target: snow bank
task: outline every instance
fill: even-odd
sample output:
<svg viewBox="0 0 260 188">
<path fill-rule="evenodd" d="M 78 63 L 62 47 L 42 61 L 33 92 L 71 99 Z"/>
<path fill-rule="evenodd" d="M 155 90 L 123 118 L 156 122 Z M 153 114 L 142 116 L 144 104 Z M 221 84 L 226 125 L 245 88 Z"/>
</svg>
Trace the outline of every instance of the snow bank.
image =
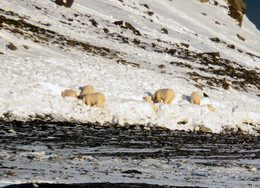
<svg viewBox="0 0 260 188">
<path fill-rule="evenodd" d="M 54 45 L 48 45 L 37 43 L 12 34 L 5 30 L 0 30 L 1 56 L 0 81 L 1 85 L 0 96 L 0 115 L 5 119 L 29 120 L 37 116 L 51 115 L 55 120 L 60 121 L 94 122 L 118 124 L 150 124 L 180 130 L 200 130 L 202 124 L 213 132 L 218 133 L 227 129 L 241 130 L 247 133 L 256 134 L 260 132 L 260 107 L 259 92 L 256 88 L 249 92 L 206 87 L 201 90 L 197 88 L 187 74 L 189 68 L 179 68 L 168 66 L 165 75 L 158 65 L 181 60 L 166 54 L 142 49 L 133 45 L 123 43 L 104 36 L 99 29 L 108 26 L 111 33 L 116 32 L 122 32 L 127 37 L 138 38 L 131 31 L 121 30 L 116 26 L 108 25 L 114 21 L 122 19 L 131 23 L 144 34 L 139 39 L 151 44 L 158 38 L 167 42 L 160 44 L 168 48 L 172 43 L 181 42 L 188 42 L 191 50 L 199 51 L 219 51 L 221 56 L 238 62 L 242 66 L 253 68 L 260 68 L 259 60 L 248 55 L 234 50 L 228 49 L 222 44 L 217 44 L 210 41 L 208 37 L 218 37 L 246 52 L 259 53 L 259 31 L 245 18 L 243 29 L 239 28 L 231 18 L 223 17 L 224 8 L 220 6 L 215 7 L 211 4 L 202 4 L 198 1 L 193 0 L 185 3 L 181 0 L 175 1 L 145 1 L 155 14 L 149 19 L 142 1 L 127 1 L 123 4 L 116 0 L 92 2 L 80 0 L 74 3 L 71 9 L 60 7 L 51 2 L 28 2 L 28 6 L 16 1 L 5 1 L 1 2 L 3 9 L 14 11 L 25 17 L 31 10 L 35 13 L 30 15 L 30 22 L 36 25 L 50 23 L 49 29 L 66 36 L 70 36 L 76 40 L 110 48 L 119 51 L 118 56 L 141 65 L 137 68 L 127 65 L 117 64 L 115 60 L 71 48 L 63 50 Z M 87 106 L 77 99 L 67 98 L 63 99 L 59 94 L 66 89 L 71 89 L 79 93 L 79 88 L 88 84 L 94 86 L 95 91 L 104 93 L 106 101 L 103 109 Z M 175 91 L 176 97 L 171 105 L 155 103 L 155 112 L 149 102 L 144 101 L 142 97 L 152 95 L 157 89 L 170 88 Z M 201 106 L 190 104 L 189 99 L 190 94 L 196 90 L 201 96 Z M 82 13 L 93 16 L 100 25 L 98 29 L 89 24 L 89 18 Z M 73 19 L 70 24 L 62 24 L 65 18 L 73 17 L 76 13 L 82 20 Z M 6 46 L 7 42 L 13 42 L 19 50 L 13 51 L 9 50 Z M 235 37 L 238 32 L 246 38 L 246 42 L 241 41 Z M 169 35 L 161 34 L 161 27 L 166 27 L 169 31 Z M 221 26 L 211 23 L 217 19 L 221 22 Z M 208 103 L 216 110 L 211 112 L 207 107 Z M 35 5 L 41 8 L 35 10 Z M 209 16 L 202 16 L 203 12 Z M 45 8 L 48 13 L 44 12 Z"/>
<path fill-rule="evenodd" d="M 126 124 L 152 124 L 178 130 L 198 130 L 203 125 L 209 128 L 214 132 L 218 133 L 229 127 L 238 128 L 250 133 L 254 133 L 254 129 L 258 130 L 260 108 L 260 104 L 256 97 L 247 93 L 240 92 L 233 90 L 228 91 L 224 90 L 212 90 L 202 91 L 182 80 L 171 77 L 166 77 L 161 74 L 154 73 L 148 70 L 137 68 L 127 67 L 123 65 L 114 64 L 106 59 L 88 56 L 83 63 L 80 58 L 73 61 L 57 58 L 40 58 L 27 60 L 14 58 L 11 60 L 13 65 L 18 64 L 17 68 L 23 64 L 26 64 L 27 68 L 26 72 L 19 72 L 14 68 L 9 67 L 10 60 L 2 62 L 2 67 L 6 70 L 9 68 L 9 74 L 1 76 L 1 80 L 9 80 L 5 83 L 2 83 L 1 96 L 0 100 L 1 104 L 1 114 L 11 113 L 17 119 L 26 120 L 37 115 L 52 115 L 55 120 L 62 121 L 96 122 L 118 124 L 122 125 Z M 82 103 L 82 101 L 71 97 L 61 98 L 60 93 L 65 89 L 72 89 L 79 93 L 79 88 L 87 84 L 92 85 L 97 92 L 101 92 L 105 94 L 106 100 L 104 108 L 90 107 Z M 143 97 L 153 94 L 158 88 L 171 88 L 176 92 L 176 97 L 172 104 L 154 103 L 156 111 L 154 111 L 150 103 L 143 100 Z M 190 104 L 189 97 L 193 91 L 199 92 L 201 98 L 201 106 Z M 212 112 L 207 108 L 207 104 L 211 104 L 216 110 Z M 203 97 L 203 92 L 207 93 L 210 97 Z M 61 67 L 61 62 L 66 65 L 66 69 Z M 41 68 L 37 70 L 34 69 L 35 64 Z M 82 64 L 80 70 L 75 64 Z"/>
</svg>

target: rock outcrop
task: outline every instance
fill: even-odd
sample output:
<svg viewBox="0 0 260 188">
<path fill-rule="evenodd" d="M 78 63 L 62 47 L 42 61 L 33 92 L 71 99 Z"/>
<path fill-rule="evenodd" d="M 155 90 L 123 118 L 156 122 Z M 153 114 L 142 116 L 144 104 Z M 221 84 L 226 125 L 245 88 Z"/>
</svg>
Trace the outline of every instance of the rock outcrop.
<svg viewBox="0 0 260 188">
<path fill-rule="evenodd" d="M 209 2 L 209 0 L 201 0 L 199 1 L 204 3 L 205 2 Z"/>
<path fill-rule="evenodd" d="M 229 8 L 229 16 L 230 16 L 236 20 L 238 21 L 238 24 L 241 28 L 242 25 L 243 15 L 246 14 L 246 3 L 243 2 L 243 0 L 227 0 Z M 209 0 L 198 0 L 202 3 L 206 3 L 210 1 Z M 214 5 L 218 5 L 218 2 L 216 1 L 215 0 Z"/>
<path fill-rule="evenodd" d="M 70 8 L 72 5 L 74 1 L 75 0 L 57 0 L 54 2 L 58 5 L 63 6 Z"/>
<path fill-rule="evenodd" d="M 242 1 L 244 0 L 228 0 L 229 8 L 229 14 L 230 16 L 238 21 L 238 25 L 241 27 L 242 25 L 243 15 L 246 14 L 246 4 Z"/>
</svg>

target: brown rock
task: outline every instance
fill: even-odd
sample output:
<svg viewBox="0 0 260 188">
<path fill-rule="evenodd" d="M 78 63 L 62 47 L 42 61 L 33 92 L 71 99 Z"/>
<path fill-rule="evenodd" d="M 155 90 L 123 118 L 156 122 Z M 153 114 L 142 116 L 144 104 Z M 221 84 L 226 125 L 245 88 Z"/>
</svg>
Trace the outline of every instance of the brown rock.
<svg viewBox="0 0 260 188">
<path fill-rule="evenodd" d="M 7 48 L 13 51 L 17 50 L 17 47 L 11 42 L 9 42 L 6 46 Z"/>
<path fill-rule="evenodd" d="M 114 21 L 113 24 L 121 26 L 123 26 L 123 20 L 117 20 L 119 21 Z"/>
<path fill-rule="evenodd" d="M 168 34 L 168 30 L 164 28 L 162 28 L 161 31 L 161 33 Z"/>
<path fill-rule="evenodd" d="M 200 128 L 200 131 L 205 132 L 212 132 L 212 130 L 204 125 L 203 124 Z"/>
<path fill-rule="evenodd" d="M 238 34 L 237 35 L 237 36 L 240 40 L 245 41 L 245 38 L 242 36 Z"/>
<path fill-rule="evenodd" d="M 125 22 L 125 27 L 128 29 L 133 31 L 134 33 L 135 34 L 141 36 L 141 34 L 139 30 L 138 30 L 128 22 Z"/>
<path fill-rule="evenodd" d="M 223 87 L 225 90 L 229 90 L 232 86 L 231 83 L 230 83 L 224 78 L 222 81 L 221 79 Z"/>
<path fill-rule="evenodd" d="M 243 0 L 228 0 L 229 5 L 231 6 L 236 10 L 242 13 L 242 14 L 246 14 L 246 3 L 243 2 Z"/>
<path fill-rule="evenodd" d="M 246 4 L 241 0 L 228 0 L 229 8 L 229 14 L 230 16 L 238 21 L 240 27 L 242 26 L 243 14 L 246 14 Z"/>
<path fill-rule="evenodd" d="M 64 6 L 70 8 L 72 5 L 74 0 L 56 0 L 55 3 L 60 6 Z"/>
<path fill-rule="evenodd" d="M 200 2 L 204 3 L 209 2 L 209 0 L 200 0 Z"/>
</svg>

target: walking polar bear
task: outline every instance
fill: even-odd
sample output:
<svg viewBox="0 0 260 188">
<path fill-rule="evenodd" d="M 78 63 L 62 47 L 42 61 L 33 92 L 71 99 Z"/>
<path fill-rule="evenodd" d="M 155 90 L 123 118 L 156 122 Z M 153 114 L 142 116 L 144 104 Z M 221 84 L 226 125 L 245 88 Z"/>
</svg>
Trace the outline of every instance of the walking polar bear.
<svg viewBox="0 0 260 188">
<path fill-rule="evenodd" d="M 171 103 L 174 99 L 175 98 L 175 94 L 173 90 L 169 89 L 159 89 L 161 90 L 157 90 L 152 97 L 152 99 L 154 102 L 157 101 L 160 103 L 163 99 L 163 103 L 167 104 L 171 104 Z"/>
<path fill-rule="evenodd" d="M 191 95 L 191 104 L 195 104 L 200 105 L 200 97 L 198 93 L 197 92 L 193 92 Z"/>
<path fill-rule="evenodd" d="M 94 93 L 94 88 L 92 86 L 88 85 L 87 85 L 83 87 L 82 86 L 81 91 L 78 97 L 80 99 L 82 99 L 84 96 L 85 95 L 89 94 Z"/>
<path fill-rule="evenodd" d="M 198 93 L 197 92 L 193 92 L 191 95 L 191 102 L 190 100 L 191 104 L 201 105 L 200 104 L 200 97 Z M 215 110 L 213 106 L 209 104 L 206 105 L 209 111 L 214 112 Z"/>
<path fill-rule="evenodd" d="M 67 89 L 65 90 L 61 93 L 62 98 L 63 97 L 73 97 L 78 98 L 78 97 L 75 91 Z"/>
<path fill-rule="evenodd" d="M 101 93 L 90 93 L 92 94 L 87 94 L 82 97 L 82 99 L 83 103 L 87 104 L 89 106 L 95 106 L 101 108 L 103 108 L 105 100 L 105 96 Z"/>
</svg>

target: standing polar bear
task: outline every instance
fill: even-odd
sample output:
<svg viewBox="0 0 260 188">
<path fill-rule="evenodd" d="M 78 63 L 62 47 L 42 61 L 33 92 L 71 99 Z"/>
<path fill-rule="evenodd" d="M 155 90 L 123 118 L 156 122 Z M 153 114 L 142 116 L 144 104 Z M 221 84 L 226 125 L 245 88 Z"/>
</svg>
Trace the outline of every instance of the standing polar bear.
<svg viewBox="0 0 260 188">
<path fill-rule="evenodd" d="M 159 91 L 158 89 L 152 97 L 152 100 L 155 101 L 153 102 L 158 101 L 160 104 L 161 100 L 163 100 L 163 103 L 167 104 L 171 104 L 171 103 L 175 97 L 175 94 L 173 90 L 169 89 L 160 89 Z"/>
<path fill-rule="evenodd" d="M 90 94 L 84 95 L 82 98 L 83 103 L 87 104 L 89 106 L 96 106 L 100 108 L 103 108 L 105 100 L 105 98 L 103 94 L 101 93 L 92 93 Z"/>
<path fill-rule="evenodd" d="M 88 85 L 87 85 L 83 87 L 82 86 L 81 91 L 78 97 L 80 99 L 82 99 L 84 95 L 94 93 L 94 88 L 92 86 Z"/>
<path fill-rule="evenodd" d="M 200 105 L 200 97 L 198 93 L 197 92 L 193 92 L 191 95 L 191 104 L 195 104 Z"/>
<path fill-rule="evenodd" d="M 78 97 L 75 91 L 67 89 L 65 90 L 61 93 L 62 98 L 63 97 L 73 97 L 78 98 Z"/>
</svg>

